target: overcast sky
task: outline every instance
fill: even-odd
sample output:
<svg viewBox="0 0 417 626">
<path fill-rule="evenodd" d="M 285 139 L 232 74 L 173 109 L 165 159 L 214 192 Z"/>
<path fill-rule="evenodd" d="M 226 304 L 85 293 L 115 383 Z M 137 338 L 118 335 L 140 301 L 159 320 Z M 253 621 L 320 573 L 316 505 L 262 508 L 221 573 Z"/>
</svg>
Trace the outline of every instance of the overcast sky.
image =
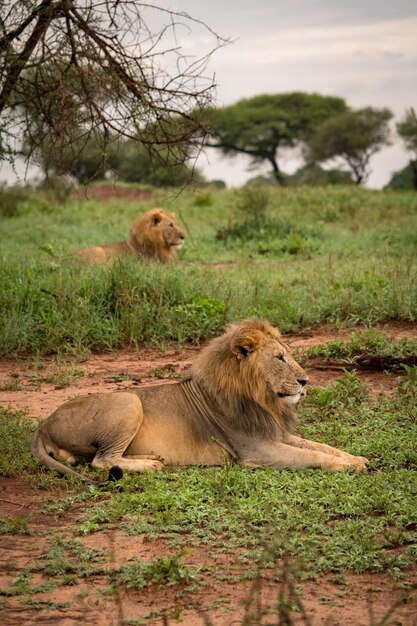
<svg viewBox="0 0 417 626">
<path fill-rule="evenodd" d="M 232 104 L 243 98 L 265 93 L 270 94 L 293 91 L 302 91 L 341 96 L 354 108 L 369 106 L 391 108 L 397 122 L 411 105 L 417 108 L 417 0 L 280 0 L 161 0 L 159 4 L 168 9 L 183 11 L 204 22 L 220 35 L 235 42 L 218 50 L 210 60 L 209 71 L 215 75 L 218 105 Z M 247 171 L 248 162 L 244 156 L 232 159 L 221 157 L 217 150 L 212 149 L 199 158 L 198 164 L 208 179 L 224 179 L 230 186 L 242 184 L 257 173 Z M 387 183 L 392 172 L 405 166 L 409 159 L 401 141 L 396 139 L 392 147 L 382 149 L 372 162 L 372 173 L 367 186 L 380 188 Z M 186 51 L 199 57 L 207 51 L 208 39 L 207 32 L 196 27 L 189 32 L 184 29 L 181 43 Z M 290 173 L 300 164 L 287 156 L 279 165 Z M 0 171 L 0 179 L 5 177 Z"/>
<path fill-rule="evenodd" d="M 232 104 L 242 98 L 264 93 L 302 91 L 342 96 L 353 109 L 368 106 L 391 108 L 397 122 L 411 105 L 417 108 L 417 0 L 256 0 L 177 0 L 169 7 L 181 9 L 202 20 L 222 36 L 231 38 L 234 43 L 217 51 L 211 59 L 210 68 L 216 75 L 218 104 Z M 199 164 L 208 178 L 224 178 L 229 185 L 239 185 L 255 174 L 246 170 L 247 162 L 243 156 L 237 161 L 219 157 L 216 150 L 208 150 L 208 158 L 200 157 Z M 392 147 L 382 149 L 372 162 L 372 173 L 367 186 L 380 187 L 387 183 L 392 172 L 405 166 L 409 159 L 400 140 L 396 139 Z M 288 159 L 280 165 L 291 172 L 297 164 Z M 198 37 L 195 43 L 199 48 Z"/>
</svg>

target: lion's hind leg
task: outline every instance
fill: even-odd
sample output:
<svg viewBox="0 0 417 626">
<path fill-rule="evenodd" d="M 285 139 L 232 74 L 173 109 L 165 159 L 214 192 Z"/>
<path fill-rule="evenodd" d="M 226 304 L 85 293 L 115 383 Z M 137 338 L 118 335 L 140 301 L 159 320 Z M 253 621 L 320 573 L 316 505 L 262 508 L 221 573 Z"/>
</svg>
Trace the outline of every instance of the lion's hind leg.
<svg viewBox="0 0 417 626">
<path fill-rule="evenodd" d="M 75 465 L 76 463 L 76 459 L 75 455 L 70 452 L 69 451 L 62 448 L 60 448 L 55 456 L 53 457 L 60 461 L 62 461 L 70 465 Z"/>
<path fill-rule="evenodd" d="M 117 467 L 137 472 L 161 470 L 164 465 L 155 458 L 147 458 L 131 456 L 122 456 L 136 435 L 143 421 L 143 409 L 140 399 L 134 394 L 127 393 L 125 394 L 115 394 L 109 403 L 105 415 L 110 419 L 102 419 L 100 434 L 96 441 L 97 451 L 91 463 L 93 468 L 108 468 Z"/>
</svg>

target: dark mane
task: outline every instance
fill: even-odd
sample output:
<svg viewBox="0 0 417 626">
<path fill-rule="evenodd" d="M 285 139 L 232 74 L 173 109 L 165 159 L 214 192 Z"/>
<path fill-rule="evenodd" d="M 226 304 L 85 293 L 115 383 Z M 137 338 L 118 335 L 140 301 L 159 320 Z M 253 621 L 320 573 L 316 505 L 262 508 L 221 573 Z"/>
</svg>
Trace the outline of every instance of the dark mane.
<svg viewBox="0 0 417 626">
<path fill-rule="evenodd" d="M 283 431 L 293 431 L 297 420 L 296 416 L 291 408 L 282 403 L 282 414 L 279 421 L 273 414 L 267 411 L 253 400 L 242 396 L 231 406 L 214 397 L 201 381 L 197 382 L 190 375 L 179 383 L 183 396 L 184 401 L 191 415 L 195 415 L 198 421 L 193 425 L 199 435 L 203 434 L 207 441 L 213 438 L 217 439 L 236 461 L 238 456 L 235 450 L 234 441 L 238 435 L 242 435 L 264 439 L 274 439 L 283 435 Z"/>
</svg>

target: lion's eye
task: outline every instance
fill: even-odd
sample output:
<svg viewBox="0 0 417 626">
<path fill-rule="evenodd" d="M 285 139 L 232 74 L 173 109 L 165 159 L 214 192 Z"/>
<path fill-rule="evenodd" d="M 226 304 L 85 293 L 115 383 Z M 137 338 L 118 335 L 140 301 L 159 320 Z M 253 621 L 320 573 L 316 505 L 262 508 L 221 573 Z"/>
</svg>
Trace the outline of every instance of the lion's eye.
<svg viewBox="0 0 417 626">
<path fill-rule="evenodd" d="M 283 355 L 281 355 L 277 357 L 279 361 L 283 362 L 284 364 L 286 361 L 286 357 Z"/>
</svg>

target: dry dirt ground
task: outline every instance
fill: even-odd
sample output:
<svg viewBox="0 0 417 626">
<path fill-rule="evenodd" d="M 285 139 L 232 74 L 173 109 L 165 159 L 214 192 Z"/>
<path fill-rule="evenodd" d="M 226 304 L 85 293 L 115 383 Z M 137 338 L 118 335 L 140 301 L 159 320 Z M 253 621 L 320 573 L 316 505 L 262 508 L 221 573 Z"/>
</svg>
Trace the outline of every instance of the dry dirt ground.
<svg viewBox="0 0 417 626">
<path fill-rule="evenodd" d="M 1 624 L 57 624 L 64 626 L 90 623 L 99 626 L 130 624 L 173 624 L 179 622 L 185 626 L 208 625 L 208 618 L 214 626 L 229 626 L 242 624 L 252 583 L 243 581 L 237 583 L 219 582 L 206 574 L 207 587 L 178 597 L 177 588 L 153 586 L 143 590 L 126 590 L 115 593 L 106 592 L 109 580 L 99 575 L 91 576 L 81 582 L 36 594 L 37 605 L 21 602 L 22 596 L 9 598 L 4 606 L 0 604 Z M 133 388 L 143 384 L 152 384 L 166 378 L 166 385 L 173 381 L 173 375 L 185 372 L 199 348 L 187 346 L 164 351 L 144 349 L 137 353 L 124 351 L 112 354 L 90 356 L 73 366 L 53 359 L 7 360 L 0 361 L 0 385 L 12 386 L 16 380 L 16 391 L 0 391 L 0 406 L 26 410 L 29 416 L 45 418 L 64 401 L 77 395 Z M 380 574 L 348 575 L 347 585 L 341 586 L 329 577 L 302 583 L 302 601 L 313 626 L 367 626 L 379 624 L 382 617 L 397 603 L 389 623 L 405 626 L 417 626 L 417 598 L 401 604 L 401 591 L 389 577 Z M 42 504 L 47 500 L 64 498 L 69 494 L 64 479 L 61 487 L 52 491 L 32 489 L 29 485 L 17 479 L 0 479 L 0 517 L 7 519 L 26 516 L 31 535 L 0 535 L 0 588 L 10 588 L 13 579 L 44 552 L 48 538 L 59 531 L 72 538 L 75 520 L 82 514 L 84 504 L 77 504 L 61 517 L 42 513 Z M 145 536 L 126 536 L 115 528 L 112 532 L 98 532 L 82 539 L 85 546 L 103 548 L 110 551 L 114 568 L 135 555 L 147 561 L 171 552 L 165 540 L 150 540 Z M 322 343 L 336 337 L 348 336 L 349 332 L 323 328 L 308 334 L 287 336 L 286 340 L 295 349 Z M 258 590 L 258 605 L 266 609 L 275 607 L 280 588 L 273 580 L 271 570 L 265 570 Z M 398 374 L 363 372 L 360 377 L 372 384 L 374 394 L 391 394 L 398 386 Z M 382 327 L 389 338 L 398 339 L 405 336 L 417 338 L 417 326 L 400 324 Z M 321 386 L 330 383 L 341 372 L 314 368 L 309 370 L 311 384 Z M 197 548 L 184 559 L 191 566 L 212 562 L 209 548 Z M 408 581 L 417 589 L 417 570 L 408 572 Z M 222 556 L 232 571 L 236 566 L 233 555 Z M 73 381 L 64 380 L 60 374 L 70 368 L 74 377 Z M 45 578 L 36 574 L 31 584 L 45 583 Z M 294 615 L 296 624 L 304 623 L 299 613 Z M 266 615 L 262 624 L 272 623 Z"/>
</svg>

